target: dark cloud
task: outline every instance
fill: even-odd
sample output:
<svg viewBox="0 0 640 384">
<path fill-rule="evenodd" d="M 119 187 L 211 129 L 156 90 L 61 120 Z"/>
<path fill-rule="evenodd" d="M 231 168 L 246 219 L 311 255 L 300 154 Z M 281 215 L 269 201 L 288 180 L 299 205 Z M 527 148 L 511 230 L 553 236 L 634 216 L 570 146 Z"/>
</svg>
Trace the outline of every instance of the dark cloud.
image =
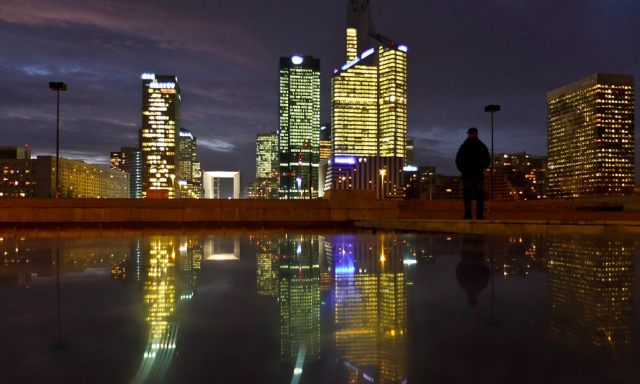
<svg viewBox="0 0 640 384">
<path fill-rule="evenodd" d="M 322 61 L 322 122 L 329 121 L 329 91 L 331 70 L 344 62 L 346 10 L 344 2 L 332 2 L 283 0 L 278 2 L 254 1 L 237 2 L 81 0 L 6 0 L 0 12 L 0 76 L 4 81 L 0 95 L 1 145 L 22 145 L 28 142 L 36 154 L 52 154 L 55 122 L 55 94 L 47 89 L 47 81 L 66 81 L 70 90 L 62 96 L 62 153 L 106 164 L 109 152 L 124 146 L 135 145 L 141 120 L 140 73 L 149 72 L 178 76 L 182 92 L 182 125 L 198 136 L 203 169 L 242 170 L 248 182 L 255 172 L 255 134 L 278 129 L 278 58 L 298 53 L 319 57 Z M 468 126 L 479 127 L 481 139 L 490 143 L 490 117 L 482 111 L 485 104 L 502 104 L 502 111 L 495 116 L 495 152 L 528 152 L 538 156 L 546 153 L 546 92 L 597 72 L 638 74 L 640 66 L 640 5 L 637 1 L 549 0 L 508 1 L 504 0 L 433 2 L 411 0 L 402 2 L 372 1 L 372 9 L 377 31 L 409 46 L 409 136 L 415 138 L 417 163 L 436 166 L 439 173 L 454 174 L 453 158 Z"/>
</svg>

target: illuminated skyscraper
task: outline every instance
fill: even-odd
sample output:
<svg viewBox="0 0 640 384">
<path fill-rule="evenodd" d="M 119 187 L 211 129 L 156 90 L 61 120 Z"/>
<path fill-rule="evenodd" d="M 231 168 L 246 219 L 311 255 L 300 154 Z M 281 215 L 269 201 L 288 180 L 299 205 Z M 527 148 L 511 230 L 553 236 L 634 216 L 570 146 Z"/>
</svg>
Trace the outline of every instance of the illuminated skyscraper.
<svg viewBox="0 0 640 384">
<path fill-rule="evenodd" d="M 320 60 L 309 56 L 294 56 L 280 59 L 280 103 L 279 160 L 280 166 L 279 195 L 280 199 L 298 199 L 308 197 L 311 189 L 313 198 L 318 196 L 317 186 L 318 181 L 320 116 Z"/>
<path fill-rule="evenodd" d="M 406 63 L 407 47 L 380 35 L 374 32 L 368 1 L 353 0 L 348 3 L 347 64 L 335 69 L 332 81 L 332 139 L 335 156 L 384 156 L 405 157 L 407 92 L 406 79 L 407 70 Z"/>
<path fill-rule="evenodd" d="M 320 149 L 320 154 L 319 161 L 330 158 L 332 154 L 331 130 L 331 125 L 332 124 L 328 123 L 321 126 L 320 131 L 320 139 L 319 143 Z"/>
<path fill-rule="evenodd" d="M 258 134 L 256 142 L 256 178 L 276 178 L 277 176 L 279 164 L 278 149 L 278 132 L 272 132 L 267 134 Z"/>
<path fill-rule="evenodd" d="M 110 162 L 112 170 L 118 170 L 129 173 L 129 177 L 130 185 L 129 190 L 130 194 L 130 198 L 142 198 L 142 152 L 136 147 L 121 147 L 120 152 L 111 152 L 111 157 Z"/>
<path fill-rule="evenodd" d="M 293 363 L 297 361 L 312 362 L 320 359 L 320 280 L 319 257 L 319 241 L 317 236 L 301 236 L 288 237 L 280 246 L 280 266 L 279 270 L 280 290 L 281 334 L 281 361 Z"/>
<path fill-rule="evenodd" d="M 142 111 L 143 118 L 140 141 L 140 146 L 142 153 L 142 193 L 143 197 L 161 197 L 176 198 L 177 182 L 179 182 L 179 159 L 180 97 L 180 88 L 176 76 L 163 76 L 145 73 L 142 77 L 143 102 Z"/>
<path fill-rule="evenodd" d="M 630 195 L 634 192 L 634 77 L 628 75 L 596 74 L 548 93 L 548 185 L 547 196 L 553 198 L 593 196 Z"/>
<path fill-rule="evenodd" d="M 588 351 L 596 352 L 600 349 L 616 349 L 633 343 L 634 315 L 635 269 L 634 256 L 635 250 L 633 238 L 620 236 L 596 238 L 556 236 L 550 238 L 548 243 L 549 327 L 550 334 L 566 344 Z"/>
</svg>

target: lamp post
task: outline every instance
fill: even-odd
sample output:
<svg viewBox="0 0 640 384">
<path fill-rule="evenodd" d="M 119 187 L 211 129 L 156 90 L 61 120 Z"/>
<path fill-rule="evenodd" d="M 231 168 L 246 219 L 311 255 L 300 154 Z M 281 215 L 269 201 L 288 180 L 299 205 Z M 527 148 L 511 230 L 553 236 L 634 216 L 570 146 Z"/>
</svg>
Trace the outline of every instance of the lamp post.
<svg viewBox="0 0 640 384">
<path fill-rule="evenodd" d="M 56 140 L 56 175 L 55 179 L 56 187 L 56 198 L 59 198 L 59 137 L 59 120 L 60 112 L 59 114 L 60 108 L 60 91 L 67 91 L 67 87 L 66 83 L 62 82 L 50 82 L 49 85 L 50 89 L 57 92 L 57 117 Z"/>
<path fill-rule="evenodd" d="M 381 176 L 381 199 L 383 199 L 385 198 L 384 181 L 384 177 L 386 173 L 386 169 L 380 169 L 379 172 Z"/>
<path fill-rule="evenodd" d="M 500 105 L 489 105 L 485 107 L 485 112 L 491 112 L 491 201 L 495 200 L 494 199 L 494 160 L 494 113 L 500 111 Z"/>
</svg>

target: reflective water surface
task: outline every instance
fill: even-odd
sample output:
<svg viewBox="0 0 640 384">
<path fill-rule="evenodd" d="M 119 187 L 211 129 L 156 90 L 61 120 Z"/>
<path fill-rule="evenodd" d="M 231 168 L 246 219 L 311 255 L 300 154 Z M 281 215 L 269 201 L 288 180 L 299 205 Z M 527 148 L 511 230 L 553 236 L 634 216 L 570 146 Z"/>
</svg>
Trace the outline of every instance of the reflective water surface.
<svg viewBox="0 0 640 384">
<path fill-rule="evenodd" d="M 244 237 L 176 237 L 41 239 L 1 239 L 4 262 L 0 267 L 0 383 L 640 383 L 638 288 L 640 244 L 633 236 L 512 236 L 387 234 L 383 235 L 303 235 Z"/>
</svg>

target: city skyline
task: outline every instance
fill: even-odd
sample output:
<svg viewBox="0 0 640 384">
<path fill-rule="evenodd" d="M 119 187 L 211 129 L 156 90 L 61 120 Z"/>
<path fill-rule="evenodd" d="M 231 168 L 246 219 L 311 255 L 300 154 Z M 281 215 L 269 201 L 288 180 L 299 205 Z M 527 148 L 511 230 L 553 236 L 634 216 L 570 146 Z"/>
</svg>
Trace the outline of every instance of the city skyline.
<svg viewBox="0 0 640 384">
<path fill-rule="evenodd" d="M 12 38 L 3 43 L 5 50 L 15 53 L 0 65 L 0 71 L 9 79 L 1 118 L 7 139 L 2 145 L 30 146 L 35 156 L 54 152 L 55 98 L 45 87 L 47 81 L 65 81 L 70 90 L 61 96 L 61 156 L 108 166 L 109 152 L 119 147 L 135 145 L 140 124 L 139 77 L 142 72 L 169 73 L 178 76 L 183 89 L 182 123 L 198 137 L 199 157 L 205 170 L 241 170 L 246 175 L 255 174 L 255 134 L 277 129 L 277 76 L 273 76 L 276 57 L 305 53 L 321 59 L 324 64 L 321 77 L 321 121 L 329 121 L 329 81 L 332 69 L 344 63 L 345 2 L 314 9 L 314 19 L 299 18 L 308 5 L 283 3 L 281 12 L 269 19 L 260 17 L 269 11 L 264 4 L 235 5 L 223 10 L 215 5 L 196 5 L 193 10 L 156 7 L 151 18 L 140 16 L 149 7 L 107 3 L 99 10 L 88 4 L 72 4 L 51 13 L 48 4 L 30 0 L 31 7 L 9 3 L 0 15 L 0 30 Z M 496 115 L 496 152 L 511 153 L 525 151 L 538 156 L 546 153 L 546 92 L 597 73 L 639 74 L 640 62 L 633 40 L 624 40 L 640 28 L 633 23 L 640 14 L 640 4 L 608 5 L 590 2 L 577 10 L 578 2 L 554 6 L 553 16 L 543 5 L 522 4 L 482 6 L 470 2 L 464 5 L 388 4 L 376 0 L 370 4 L 376 28 L 410 47 L 408 137 L 415 140 L 416 165 L 436 166 L 438 173 L 457 174 L 452 160 L 468 126 L 478 126 L 482 140 L 489 142 L 489 117 L 481 110 L 485 104 L 500 103 L 504 109 Z M 218 14 L 226 21 L 212 24 Z M 188 32 L 180 27 L 187 25 L 193 26 Z M 561 32 L 566 38 L 556 39 Z"/>
</svg>

